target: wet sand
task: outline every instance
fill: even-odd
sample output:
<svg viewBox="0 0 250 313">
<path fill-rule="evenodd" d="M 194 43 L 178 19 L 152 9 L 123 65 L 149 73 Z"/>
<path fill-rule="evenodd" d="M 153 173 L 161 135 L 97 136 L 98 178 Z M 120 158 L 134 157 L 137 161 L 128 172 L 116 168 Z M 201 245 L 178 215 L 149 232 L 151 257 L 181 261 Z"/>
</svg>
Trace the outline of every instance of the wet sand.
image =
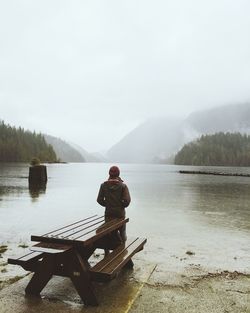
<svg viewBox="0 0 250 313">
<path fill-rule="evenodd" d="M 180 283 L 175 285 L 161 284 L 157 284 L 154 279 L 154 275 L 152 275 L 152 279 L 146 284 L 135 301 L 129 312 L 134 313 L 149 312 L 160 313 L 164 312 L 173 313 L 187 312 L 188 313 L 207 313 L 211 312 L 216 313 L 250 313 L 250 275 L 244 275 L 237 273 L 221 272 L 223 273 L 209 274 L 205 276 L 195 277 L 191 279 L 185 279 Z"/>
<path fill-rule="evenodd" d="M 125 313 L 129 312 L 136 313 L 144 312 L 201 313 L 250 313 L 250 262 L 248 234 L 241 233 L 237 237 L 235 232 L 221 232 L 214 234 L 218 241 L 213 241 L 201 232 L 199 237 L 194 237 L 192 233 L 181 240 L 174 238 L 174 228 L 172 237 L 158 236 L 150 236 L 144 250 L 135 255 L 134 261 L 135 265 L 134 271 L 123 271 L 118 278 L 107 284 L 94 284 L 100 304 L 97 308 L 84 306 L 69 280 L 55 277 L 48 284 L 41 294 L 41 299 L 25 297 L 24 290 L 31 276 L 19 266 L 10 265 L 6 263 L 8 257 L 15 257 L 26 254 L 29 250 L 25 242 L 20 244 L 6 241 L 7 248 L 2 254 L 0 261 L 1 280 L 0 285 L 0 313 L 53 312 L 94 312 Z M 98 255 L 92 262 L 97 262 L 102 256 L 103 251 Z"/>
<path fill-rule="evenodd" d="M 232 272 L 226 271 L 206 272 L 206 270 L 196 266 L 190 266 L 178 272 L 172 271 L 168 271 L 167 265 L 145 262 L 145 254 L 141 253 L 134 258 L 135 267 L 134 270 L 125 270 L 121 272 L 118 278 L 108 283 L 95 283 L 95 288 L 100 305 L 97 307 L 85 307 L 82 303 L 80 298 L 69 280 L 64 278 L 54 277 L 45 288 L 41 294 L 41 298 L 25 297 L 24 290 L 32 274 L 30 274 L 11 284 L 6 283 L 0 292 L 0 313 L 22 313 L 27 312 L 31 313 L 44 312 L 91 312 L 96 313 L 103 312 L 116 313 L 167 312 L 178 313 L 182 312 L 195 313 L 250 313 L 250 274 L 243 274 L 236 271 Z M 27 274 L 24 270 L 22 274 Z M 14 267 L 10 265 L 6 267 Z"/>
</svg>

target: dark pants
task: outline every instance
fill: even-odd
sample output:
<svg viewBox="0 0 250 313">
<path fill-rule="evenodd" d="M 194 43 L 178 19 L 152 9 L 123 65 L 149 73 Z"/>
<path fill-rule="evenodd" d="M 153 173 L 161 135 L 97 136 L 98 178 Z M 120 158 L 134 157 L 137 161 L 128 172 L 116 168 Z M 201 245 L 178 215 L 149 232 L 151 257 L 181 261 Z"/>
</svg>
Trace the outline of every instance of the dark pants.
<svg viewBox="0 0 250 313">
<path fill-rule="evenodd" d="M 123 242 L 125 242 L 127 240 L 126 229 L 126 224 L 122 225 L 118 230 L 118 231 Z"/>
<path fill-rule="evenodd" d="M 114 231 L 111 233 L 111 237 L 116 239 L 117 241 L 117 239 L 122 243 L 123 243 L 127 240 L 126 229 L 126 224 L 122 225 L 119 229 Z M 115 217 L 105 216 L 105 222 L 111 221 L 113 219 L 118 217 Z M 105 254 L 109 253 L 109 249 L 105 249 Z"/>
</svg>

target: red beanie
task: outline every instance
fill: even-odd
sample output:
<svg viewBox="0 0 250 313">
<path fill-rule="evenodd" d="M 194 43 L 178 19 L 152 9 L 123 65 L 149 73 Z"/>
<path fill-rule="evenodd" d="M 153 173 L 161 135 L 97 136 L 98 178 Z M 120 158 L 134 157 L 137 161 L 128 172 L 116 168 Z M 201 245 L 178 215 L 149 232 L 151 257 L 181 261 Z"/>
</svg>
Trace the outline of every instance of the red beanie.
<svg viewBox="0 0 250 313">
<path fill-rule="evenodd" d="M 119 177 L 120 173 L 120 171 L 118 167 L 116 166 L 112 166 L 109 170 L 109 174 L 111 178 Z"/>
</svg>

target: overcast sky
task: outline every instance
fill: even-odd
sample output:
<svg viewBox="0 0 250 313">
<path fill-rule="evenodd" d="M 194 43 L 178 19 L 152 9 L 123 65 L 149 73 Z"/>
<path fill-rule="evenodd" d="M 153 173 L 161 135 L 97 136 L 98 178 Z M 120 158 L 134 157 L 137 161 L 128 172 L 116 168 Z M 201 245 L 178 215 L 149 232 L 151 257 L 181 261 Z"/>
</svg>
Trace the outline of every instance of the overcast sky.
<svg viewBox="0 0 250 313">
<path fill-rule="evenodd" d="M 0 0 L 0 116 L 5 122 L 32 130 L 40 131 L 75 143 L 90 151 L 106 150 L 141 122 L 152 116 L 163 115 L 184 117 L 193 111 L 229 103 L 250 101 L 250 0 L 165 0 L 159 1 L 113 0 L 98 1 L 26 0 Z"/>
</svg>

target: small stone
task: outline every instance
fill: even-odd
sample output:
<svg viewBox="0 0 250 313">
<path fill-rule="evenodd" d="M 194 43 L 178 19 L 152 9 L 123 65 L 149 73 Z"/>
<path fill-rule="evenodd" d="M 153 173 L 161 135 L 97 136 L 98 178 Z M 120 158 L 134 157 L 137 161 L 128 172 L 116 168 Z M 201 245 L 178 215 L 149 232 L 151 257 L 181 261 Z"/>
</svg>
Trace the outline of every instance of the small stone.
<svg viewBox="0 0 250 313">
<path fill-rule="evenodd" d="M 190 250 L 186 251 L 186 254 L 189 255 L 195 255 L 195 252 L 189 251 Z"/>
</svg>

